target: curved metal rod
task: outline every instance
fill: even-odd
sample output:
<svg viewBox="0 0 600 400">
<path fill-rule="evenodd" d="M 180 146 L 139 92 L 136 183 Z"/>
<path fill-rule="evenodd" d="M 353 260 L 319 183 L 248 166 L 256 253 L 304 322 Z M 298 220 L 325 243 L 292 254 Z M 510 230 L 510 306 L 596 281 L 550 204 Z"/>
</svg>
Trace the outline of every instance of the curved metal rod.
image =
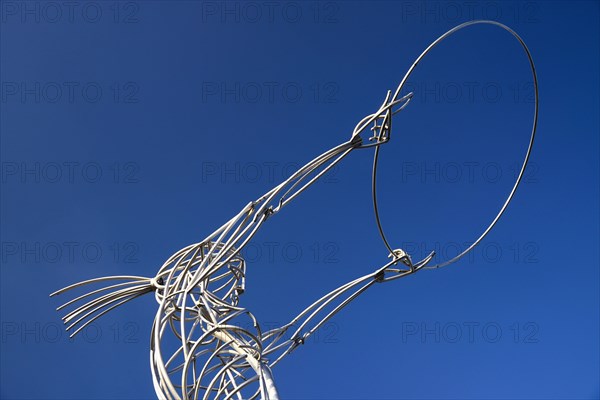
<svg viewBox="0 0 600 400">
<path fill-rule="evenodd" d="M 434 269 L 443 267 L 456 262 L 472 250 L 475 246 L 479 244 L 495 225 L 505 211 L 513 197 L 522 179 L 531 154 L 537 127 L 538 115 L 538 83 L 536 71 L 533 59 L 530 51 L 521 37 L 513 30 L 507 26 L 496 21 L 488 20 L 475 20 L 466 22 L 451 29 L 442 35 L 428 46 L 415 61 L 409 69 L 402 80 L 397 89 L 392 100 L 396 99 L 410 76 L 420 61 L 437 45 L 449 36 L 462 29 L 473 25 L 484 24 L 497 26 L 512 34 L 519 42 L 525 53 L 529 62 L 533 78 L 535 98 L 534 112 L 530 138 L 526 153 L 518 175 L 512 189 L 498 213 L 481 235 L 467 248 L 462 252 L 451 259 L 432 266 L 425 266 L 424 269 Z M 390 253 L 394 253 L 384 232 L 380 217 L 377 196 L 377 171 L 380 147 L 377 146 L 374 153 L 372 176 L 372 195 L 375 218 L 378 229 L 385 246 Z M 420 262 L 431 258 L 434 253 L 432 253 Z"/>
</svg>

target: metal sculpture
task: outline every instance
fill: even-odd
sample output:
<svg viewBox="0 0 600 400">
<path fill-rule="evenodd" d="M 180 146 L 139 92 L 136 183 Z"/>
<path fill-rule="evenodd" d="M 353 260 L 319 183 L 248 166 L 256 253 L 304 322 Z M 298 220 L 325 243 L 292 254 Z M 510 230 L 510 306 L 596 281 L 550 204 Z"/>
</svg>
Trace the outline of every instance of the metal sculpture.
<svg viewBox="0 0 600 400">
<path fill-rule="evenodd" d="M 159 306 L 152 328 L 150 356 L 154 389 L 159 399 L 253 399 L 259 396 L 263 399 L 279 399 L 270 369 L 300 345 L 327 321 L 367 289 L 377 283 L 392 281 L 415 273 L 423 269 L 434 269 L 456 262 L 481 241 L 494 226 L 510 202 L 523 176 L 532 149 L 537 123 L 537 79 L 531 54 L 522 39 L 509 27 L 494 21 L 478 20 L 459 25 L 438 38 L 416 59 L 393 94 L 389 91 L 378 110 L 362 119 L 356 126 L 350 139 L 318 156 L 260 198 L 247 204 L 238 214 L 202 241 L 179 250 L 164 263 L 154 278 L 131 276 L 115 276 L 92 279 L 69 286 L 50 295 L 56 295 L 84 285 L 99 283 L 108 285 L 77 297 L 60 306 L 58 310 L 82 303 L 63 317 L 68 330 L 73 330 L 72 336 L 112 309 L 147 293 L 154 293 Z M 492 24 L 510 32 L 520 43 L 526 53 L 532 70 L 535 93 L 535 108 L 529 145 L 517 179 L 501 209 L 484 232 L 464 252 L 449 260 L 432 266 L 433 252 L 419 262 L 413 262 L 409 254 L 391 246 L 383 230 L 378 211 L 376 178 L 380 146 L 390 140 L 392 117 L 408 105 L 414 94 L 400 95 L 404 85 L 416 66 L 431 49 L 454 32 L 474 24 Z M 392 260 L 368 274 L 351 281 L 328 293 L 310 305 L 288 323 L 263 333 L 258 322 L 251 312 L 239 306 L 239 299 L 245 290 L 246 263 L 239 253 L 266 220 L 272 217 L 354 150 L 372 147 L 374 151 L 372 175 L 372 194 L 376 221 L 382 240 Z M 373 132 L 366 142 L 360 135 L 364 132 Z"/>
</svg>

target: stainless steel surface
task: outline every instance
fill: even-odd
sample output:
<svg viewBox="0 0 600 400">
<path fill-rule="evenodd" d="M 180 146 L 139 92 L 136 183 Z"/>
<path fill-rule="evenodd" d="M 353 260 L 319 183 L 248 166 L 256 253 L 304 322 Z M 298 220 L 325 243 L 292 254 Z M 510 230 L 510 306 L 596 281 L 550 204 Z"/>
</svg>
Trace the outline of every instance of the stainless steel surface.
<svg viewBox="0 0 600 400">
<path fill-rule="evenodd" d="M 415 61 L 394 93 L 389 91 L 380 107 L 357 124 L 349 139 L 313 159 L 287 179 L 257 199 L 250 202 L 221 227 L 201 241 L 181 249 L 169 258 L 154 277 L 120 276 L 97 278 L 75 284 L 55 292 L 52 296 L 86 285 L 99 284 L 107 285 L 70 300 L 58 308 L 76 307 L 62 318 L 73 337 L 89 324 L 112 309 L 147 293 L 154 293 L 158 306 L 151 333 L 150 362 L 155 392 L 160 399 L 279 399 L 271 368 L 303 343 L 325 323 L 371 286 L 404 277 L 423 269 L 438 268 L 457 261 L 481 241 L 494 226 L 510 202 L 521 180 L 531 152 L 537 124 L 537 80 L 531 54 L 520 37 L 509 28 L 495 21 L 471 21 L 453 28 L 433 42 Z M 530 141 L 519 175 L 502 208 L 485 231 L 462 253 L 450 260 L 429 267 L 435 253 L 415 263 L 407 253 L 400 249 L 394 249 L 384 232 L 378 210 L 376 181 L 380 147 L 391 139 L 392 118 L 409 104 L 414 94 L 399 95 L 404 85 L 416 66 L 431 49 L 454 32 L 474 24 L 491 24 L 505 29 L 519 40 L 530 62 L 535 88 L 535 109 Z M 304 309 L 287 324 L 263 333 L 260 325 L 251 312 L 238 305 L 245 288 L 246 263 L 239 253 L 262 225 L 314 183 L 326 172 L 354 150 L 375 147 L 372 177 L 372 194 L 376 221 L 380 234 L 391 260 L 372 272 L 349 282 L 329 292 Z M 361 136 L 365 131 L 373 133 L 367 140 Z"/>
</svg>

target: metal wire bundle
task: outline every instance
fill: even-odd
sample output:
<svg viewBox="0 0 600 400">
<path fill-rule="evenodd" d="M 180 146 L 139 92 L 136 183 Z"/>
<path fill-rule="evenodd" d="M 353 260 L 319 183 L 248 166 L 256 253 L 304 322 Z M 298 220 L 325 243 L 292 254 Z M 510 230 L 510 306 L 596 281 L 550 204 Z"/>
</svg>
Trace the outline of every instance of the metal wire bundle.
<svg viewBox="0 0 600 400">
<path fill-rule="evenodd" d="M 350 139 L 316 157 L 284 181 L 256 200 L 249 203 L 234 217 L 202 241 L 183 248 L 169 258 L 154 277 L 120 276 L 97 278 L 71 285 L 52 294 L 57 295 L 85 285 L 105 284 L 60 306 L 58 310 L 75 307 L 62 318 L 73 336 L 107 312 L 142 295 L 153 292 L 159 305 L 152 327 L 150 357 L 154 389 L 160 399 L 273 399 L 279 398 L 273 379 L 271 368 L 302 344 L 326 322 L 371 286 L 401 278 L 423 269 L 438 268 L 457 261 L 481 241 L 494 226 L 509 204 L 523 176 L 532 147 L 537 125 L 537 79 L 531 54 L 521 38 L 509 28 L 496 21 L 470 21 L 451 29 L 431 44 L 415 61 L 394 93 L 389 91 L 378 110 L 362 119 L 356 126 Z M 409 254 L 391 246 L 384 232 L 378 213 L 376 182 L 380 146 L 390 140 L 393 116 L 405 108 L 413 97 L 412 93 L 400 96 L 403 87 L 415 67 L 432 48 L 454 32 L 474 24 L 492 24 L 510 32 L 521 44 L 530 62 L 535 87 L 535 109 L 529 145 L 519 175 L 502 208 L 485 231 L 462 253 L 450 260 L 430 266 L 434 252 L 414 264 Z M 265 221 L 275 214 L 355 149 L 375 148 L 372 176 L 372 192 L 376 223 L 391 260 L 372 272 L 349 282 L 331 291 L 307 307 L 288 323 L 263 333 L 254 315 L 237 304 L 245 289 L 246 262 L 239 254 Z M 360 134 L 371 131 L 371 136 L 365 142 Z"/>
</svg>

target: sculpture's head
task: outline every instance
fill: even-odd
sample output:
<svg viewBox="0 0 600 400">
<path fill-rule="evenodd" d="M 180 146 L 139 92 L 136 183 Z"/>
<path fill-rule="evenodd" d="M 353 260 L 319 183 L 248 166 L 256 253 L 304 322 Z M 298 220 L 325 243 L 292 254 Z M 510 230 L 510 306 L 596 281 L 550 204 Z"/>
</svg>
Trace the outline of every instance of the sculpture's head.
<svg viewBox="0 0 600 400">
<path fill-rule="evenodd" d="M 210 241 L 199 243 L 183 248 L 168 259 L 163 265 L 153 280 L 156 290 L 156 298 L 159 303 L 168 297 L 173 301 L 184 292 L 191 297 L 192 301 L 189 306 L 202 304 L 201 295 L 212 301 L 225 305 L 236 306 L 245 289 L 245 279 L 246 263 L 234 247 L 225 250 L 224 244 Z M 196 280 L 199 283 L 193 284 Z"/>
</svg>

